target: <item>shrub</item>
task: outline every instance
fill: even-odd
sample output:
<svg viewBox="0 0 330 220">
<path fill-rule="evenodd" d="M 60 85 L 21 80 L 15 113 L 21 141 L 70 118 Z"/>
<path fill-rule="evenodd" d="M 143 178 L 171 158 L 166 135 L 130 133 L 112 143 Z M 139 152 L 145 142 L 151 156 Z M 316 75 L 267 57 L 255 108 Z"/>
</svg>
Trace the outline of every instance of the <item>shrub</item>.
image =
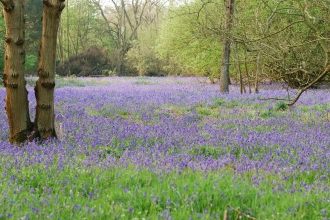
<svg viewBox="0 0 330 220">
<path fill-rule="evenodd" d="M 83 52 L 75 56 L 71 56 L 68 60 L 63 63 L 58 64 L 57 69 L 57 74 L 63 76 L 69 75 L 68 68 L 70 68 L 70 75 L 75 74 L 73 75 L 79 76 L 102 75 L 106 73 L 110 69 L 112 69 L 107 56 L 107 51 L 103 49 L 97 45 L 93 45 Z"/>
</svg>

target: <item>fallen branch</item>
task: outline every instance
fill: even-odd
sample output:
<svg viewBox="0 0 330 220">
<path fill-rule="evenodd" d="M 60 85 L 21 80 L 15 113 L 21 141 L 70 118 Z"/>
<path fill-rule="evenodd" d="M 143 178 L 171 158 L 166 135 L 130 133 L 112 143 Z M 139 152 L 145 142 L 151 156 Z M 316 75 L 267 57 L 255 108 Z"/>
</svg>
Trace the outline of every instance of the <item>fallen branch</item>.
<svg viewBox="0 0 330 220">
<path fill-rule="evenodd" d="M 261 98 L 257 100 L 264 100 L 262 101 L 267 100 L 274 100 L 287 101 L 293 101 L 289 99 L 280 98 L 274 97 L 276 98 Z"/>
<path fill-rule="evenodd" d="M 223 220 L 228 220 L 228 210 L 225 210 L 224 212 L 224 216 Z"/>
<path fill-rule="evenodd" d="M 243 213 L 227 204 L 227 207 L 232 210 L 234 210 L 237 214 L 236 220 L 237 219 L 241 216 L 245 217 L 245 218 L 253 220 L 257 220 L 257 218 L 252 217 Z M 227 213 L 225 211 L 225 215 L 224 217 L 227 217 Z M 226 220 L 225 218 L 223 219 Z"/>
</svg>

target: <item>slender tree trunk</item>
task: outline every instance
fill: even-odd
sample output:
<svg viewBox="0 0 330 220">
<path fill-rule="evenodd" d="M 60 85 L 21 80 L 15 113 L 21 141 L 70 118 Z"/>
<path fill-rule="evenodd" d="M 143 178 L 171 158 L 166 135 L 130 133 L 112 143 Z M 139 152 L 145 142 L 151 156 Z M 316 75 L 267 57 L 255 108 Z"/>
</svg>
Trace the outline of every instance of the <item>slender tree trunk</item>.
<svg viewBox="0 0 330 220">
<path fill-rule="evenodd" d="M 120 37 L 119 39 L 120 35 L 119 34 L 118 40 L 117 55 L 117 75 L 120 76 L 122 75 L 122 71 L 121 66 L 122 68 L 122 61 L 121 50 Z"/>
<path fill-rule="evenodd" d="M 33 125 L 30 120 L 27 94 L 28 94 L 25 86 L 26 82 L 24 76 L 25 50 L 25 43 L 24 28 L 25 28 L 23 0 L 0 0 L 3 4 L 3 13 L 6 27 L 5 46 L 5 62 L 3 79 L 3 83 L 6 88 L 6 96 L 5 100 L 6 104 L 6 112 L 8 117 L 10 133 L 9 135 L 9 139 L 12 144 L 17 144 L 25 141 L 32 130 Z"/>
<path fill-rule="evenodd" d="M 255 80 L 255 93 L 259 93 L 259 76 L 261 73 L 261 68 L 262 62 L 261 57 L 261 53 L 259 52 L 257 59 L 257 68 Z"/>
<path fill-rule="evenodd" d="M 75 51 L 75 55 L 77 56 L 79 52 L 80 47 L 79 46 L 79 40 L 81 36 L 81 19 L 78 19 L 77 30 L 76 41 L 75 45 L 76 45 Z M 78 14 L 80 17 L 81 13 L 81 6 L 82 5 L 78 4 Z"/>
<path fill-rule="evenodd" d="M 245 89 L 244 83 L 243 80 L 241 69 L 240 65 L 241 65 L 240 61 L 238 61 L 238 71 L 239 75 L 240 89 L 240 93 L 242 94 L 246 92 Z"/>
<path fill-rule="evenodd" d="M 236 63 L 235 61 L 237 73 L 238 75 L 237 77 L 239 81 L 240 87 L 240 93 L 242 94 L 246 92 L 245 89 L 243 81 L 242 73 L 241 68 L 241 63 L 238 51 L 238 44 L 236 44 L 235 51 L 234 56 L 235 54 Z"/>
<path fill-rule="evenodd" d="M 248 57 L 246 55 L 246 51 L 244 51 L 244 62 L 245 70 L 247 77 L 249 92 L 250 93 L 252 93 L 251 88 L 251 84 L 250 80 L 249 71 L 248 69 L 246 57 Z"/>
<path fill-rule="evenodd" d="M 65 63 L 64 62 L 64 57 L 63 42 L 63 24 L 60 22 L 58 34 L 58 57 L 60 61 L 61 64 Z"/>
<path fill-rule="evenodd" d="M 54 122 L 54 98 L 55 76 L 56 45 L 57 34 L 59 25 L 61 12 L 64 7 L 63 1 L 57 0 L 43 0 L 43 15 L 42 24 L 43 28 L 40 49 L 40 58 L 38 74 L 39 76 L 35 88 L 35 92 L 37 103 L 36 110 L 35 127 L 36 135 L 40 137 L 42 141 L 50 137 L 56 137 Z"/>
<path fill-rule="evenodd" d="M 67 72 L 67 76 L 70 76 L 71 75 L 70 66 L 70 42 L 69 38 L 70 40 L 69 29 L 70 31 L 69 26 L 69 12 L 68 10 L 69 6 L 68 8 L 69 4 L 69 0 L 67 0 L 67 5 L 68 5 L 66 10 L 67 16 L 67 25 L 66 23 L 67 27 L 67 55 L 68 63 Z"/>
<path fill-rule="evenodd" d="M 227 0 L 226 3 L 226 14 L 225 31 L 225 35 L 223 40 L 223 44 L 222 59 L 221 65 L 220 86 L 220 91 L 221 93 L 225 93 L 229 92 L 229 85 L 230 81 L 229 76 L 229 70 L 230 50 L 230 42 L 231 44 L 230 38 L 230 34 L 232 27 L 234 8 L 234 1 L 236 0 Z"/>
</svg>

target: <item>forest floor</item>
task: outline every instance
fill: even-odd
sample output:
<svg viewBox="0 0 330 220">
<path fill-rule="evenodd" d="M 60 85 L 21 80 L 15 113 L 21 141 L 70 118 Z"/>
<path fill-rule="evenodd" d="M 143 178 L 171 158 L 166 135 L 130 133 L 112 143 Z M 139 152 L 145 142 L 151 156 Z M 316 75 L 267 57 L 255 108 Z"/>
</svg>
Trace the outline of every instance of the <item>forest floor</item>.
<svg viewBox="0 0 330 220">
<path fill-rule="evenodd" d="M 237 86 L 230 86 L 230 94 L 220 94 L 218 85 L 208 84 L 194 78 L 164 77 L 160 78 L 140 77 L 133 78 L 117 77 L 98 78 L 56 78 L 55 103 L 55 116 L 58 139 L 42 144 L 32 142 L 20 147 L 11 146 L 8 141 L 8 125 L 5 111 L 0 111 L 0 198 L 0 219 L 179 219 L 263 219 L 330 219 L 330 123 L 328 118 L 330 106 L 330 89 L 308 90 L 293 107 L 288 108 L 284 101 L 277 101 L 272 98 L 284 99 L 295 95 L 297 90 L 288 91 L 275 84 L 261 86 L 259 94 L 240 94 Z M 28 78 L 28 85 L 30 110 L 33 116 L 36 103 L 33 92 L 34 78 Z M 5 89 L 0 87 L 0 97 L 5 97 Z M 4 108 L 5 103 L 0 101 L 0 108 Z"/>
</svg>

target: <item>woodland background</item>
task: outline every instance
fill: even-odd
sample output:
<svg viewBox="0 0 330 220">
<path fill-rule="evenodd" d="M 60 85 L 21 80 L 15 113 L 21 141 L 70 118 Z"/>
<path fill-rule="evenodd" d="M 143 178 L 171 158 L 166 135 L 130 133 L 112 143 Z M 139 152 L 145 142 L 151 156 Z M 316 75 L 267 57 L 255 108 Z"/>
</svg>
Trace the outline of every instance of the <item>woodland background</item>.
<svg viewBox="0 0 330 220">
<path fill-rule="evenodd" d="M 254 80 L 287 82 L 289 86 L 296 88 L 305 86 L 323 72 L 328 63 L 330 51 L 329 40 L 330 29 L 329 0 L 292 0 L 288 1 L 278 0 L 236 0 L 232 33 L 224 32 L 225 4 L 223 0 L 99 0 L 68 0 L 63 12 L 58 37 L 57 64 L 57 74 L 61 76 L 88 76 L 93 75 L 146 76 L 205 76 L 210 78 L 212 82 L 216 82 L 219 77 L 222 52 L 222 39 L 229 36 L 231 41 L 230 75 L 232 80 L 237 81 L 249 86 L 250 91 Z M 28 75 L 37 75 L 38 52 L 41 33 L 41 17 L 42 5 L 36 0 L 27 0 L 25 5 L 27 30 L 26 32 L 27 48 L 25 68 Z M 0 32 L 4 37 L 5 33 L 4 21 L 0 19 Z M 0 55 L 3 56 L 4 45 L 2 37 L 0 44 Z M 318 84 L 324 84 L 328 83 L 328 78 L 324 77 Z M 0 69 L 3 68 L 3 60 L 0 56 Z"/>
</svg>

